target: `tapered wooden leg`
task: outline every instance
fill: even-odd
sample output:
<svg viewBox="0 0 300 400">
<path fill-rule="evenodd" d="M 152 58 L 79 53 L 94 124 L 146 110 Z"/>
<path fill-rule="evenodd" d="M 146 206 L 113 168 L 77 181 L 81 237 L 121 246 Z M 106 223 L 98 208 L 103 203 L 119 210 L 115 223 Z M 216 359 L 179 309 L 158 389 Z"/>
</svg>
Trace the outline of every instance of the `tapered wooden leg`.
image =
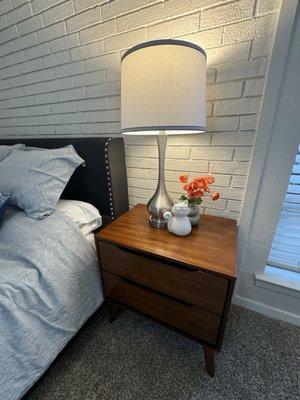
<svg viewBox="0 0 300 400">
<path fill-rule="evenodd" d="M 203 345 L 203 347 L 205 359 L 206 370 L 208 374 L 210 377 L 214 377 L 215 372 L 214 363 L 214 350 L 212 347 L 205 345 Z"/>
<path fill-rule="evenodd" d="M 113 323 L 120 315 L 124 310 L 124 308 L 120 305 L 116 303 L 112 302 L 110 305 L 109 315 L 108 319 L 109 323 Z"/>
</svg>

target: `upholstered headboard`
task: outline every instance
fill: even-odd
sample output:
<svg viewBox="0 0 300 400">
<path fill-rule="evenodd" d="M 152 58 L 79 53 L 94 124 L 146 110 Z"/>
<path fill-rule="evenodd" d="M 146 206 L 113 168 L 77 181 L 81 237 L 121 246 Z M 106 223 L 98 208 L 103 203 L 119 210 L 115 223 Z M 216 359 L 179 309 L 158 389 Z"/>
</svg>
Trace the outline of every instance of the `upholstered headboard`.
<svg viewBox="0 0 300 400">
<path fill-rule="evenodd" d="M 105 220 L 114 219 L 123 213 L 128 210 L 128 197 L 125 161 L 124 143 L 123 138 L 103 137 L 93 137 L 91 138 L 47 138 L 25 139 L 4 139 L 0 140 L 0 145 L 12 145 L 18 143 L 22 143 L 28 146 L 47 148 L 57 148 L 66 146 L 72 144 L 78 153 L 86 161 L 86 167 L 79 167 L 72 176 L 62 196 L 64 198 L 85 201 L 91 203 L 98 209 Z"/>
</svg>

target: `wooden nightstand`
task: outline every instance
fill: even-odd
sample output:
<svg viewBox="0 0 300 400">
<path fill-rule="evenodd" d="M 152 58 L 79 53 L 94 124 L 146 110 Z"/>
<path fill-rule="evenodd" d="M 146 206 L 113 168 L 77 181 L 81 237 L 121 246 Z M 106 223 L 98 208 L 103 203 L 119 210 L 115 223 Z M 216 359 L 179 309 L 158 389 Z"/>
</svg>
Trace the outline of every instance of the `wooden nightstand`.
<svg viewBox="0 0 300 400">
<path fill-rule="evenodd" d="M 214 350 L 220 351 L 236 276 L 236 221 L 207 215 L 201 216 L 199 226 L 193 228 L 191 235 L 182 238 L 172 235 L 168 231 L 151 228 L 148 223 L 148 213 L 144 205 L 137 205 L 96 234 L 99 261 L 104 291 L 107 298 L 113 301 L 112 313 L 116 313 L 120 305 L 129 306 L 173 327 L 177 328 L 201 341 L 203 345 L 207 372 L 210 376 L 214 376 Z"/>
</svg>

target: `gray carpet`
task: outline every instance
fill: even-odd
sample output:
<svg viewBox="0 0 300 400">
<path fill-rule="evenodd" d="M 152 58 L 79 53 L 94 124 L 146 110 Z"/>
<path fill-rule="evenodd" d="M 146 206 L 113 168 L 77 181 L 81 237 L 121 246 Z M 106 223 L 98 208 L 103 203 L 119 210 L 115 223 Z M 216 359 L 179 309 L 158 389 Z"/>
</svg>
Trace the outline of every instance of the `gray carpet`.
<svg viewBox="0 0 300 400">
<path fill-rule="evenodd" d="M 294 326 L 269 319 L 256 313 L 232 305 L 222 350 L 216 357 L 216 376 L 212 379 L 205 374 L 202 348 L 197 342 L 171 329 L 132 311 L 126 311 L 112 325 L 108 324 L 106 310 L 97 312 L 38 383 L 28 400 L 61 400 L 65 399 L 112 400 L 238 400 L 288 400 L 299 399 L 299 381 L 296 374 L 299 369 L 299 340 L 300 330 Z M 295 351 L 298 344 L 298 357 Z"/>
</svg>

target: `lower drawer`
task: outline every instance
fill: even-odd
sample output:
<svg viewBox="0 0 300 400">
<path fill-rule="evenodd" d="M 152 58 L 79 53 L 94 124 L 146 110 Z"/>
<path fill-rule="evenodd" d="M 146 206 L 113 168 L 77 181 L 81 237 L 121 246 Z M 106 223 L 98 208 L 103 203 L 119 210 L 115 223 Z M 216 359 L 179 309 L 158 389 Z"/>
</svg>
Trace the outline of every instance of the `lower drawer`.
<svg viewBox="0 0 300 400">
<path fill-rule="evenodd" d="M 133 308 L 196 337 L 199 339 L 207 342 L 214 346 L 216 345 L 217 341 L 220 323 L 220 317 L 207 311 L 201 309 L 197 307 L 175 300 L 134 283 L 118 276 L 103 271 L 104 284 L 106 295 L 110 298 Z"/>
</svg>

